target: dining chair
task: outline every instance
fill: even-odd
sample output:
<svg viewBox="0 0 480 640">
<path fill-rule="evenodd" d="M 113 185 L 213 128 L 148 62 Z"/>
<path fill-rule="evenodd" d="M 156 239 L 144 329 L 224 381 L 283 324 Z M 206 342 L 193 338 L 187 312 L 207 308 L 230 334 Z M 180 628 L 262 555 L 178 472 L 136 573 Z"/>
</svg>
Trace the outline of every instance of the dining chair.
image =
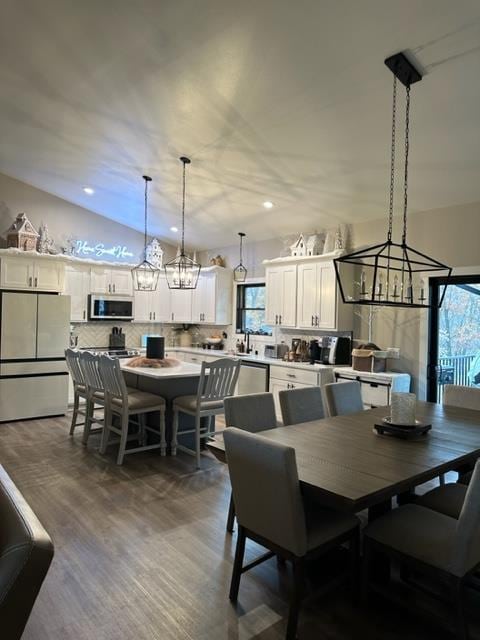
<svg viewBox="0 0 480 640">
<path fill-rule="evenodd" d="M 87 394 L 85 381 L 82 369 L 79 361 L 80 351 L 69 348 L 65 349 L 65 357 L 67 366 L 72 380 L 74 395 L 74 401 L 72 415 L 72 419 L 69 434 L 73 436 L 76 426 L 84 426 L 85 422 L 81 423 L 77 423 L 78 416 L 82 415 L 85 421 L 86 412 L 79 408 L 81 398 L 87 402 Z"/>
<path fill-rule="evenodd" d="M 445 385 L 442 402 L 443 406 L 450 406 L 473 410 L 480 411 L 480 389 L 472 386 L 453 385 Z M 456 469 L 459 477 L 458 482 L 465 484 L 469 483 L 472 473 L 472 465 L 466 465 Z M 445 483 L 445 477 L 442 475 L 440 478 L 441 485 Z M 479 415 L 479 426 L 480 424 L 480 413 Z"/>
<path fill-rule="evenodd" d="M 87 445 L 90 434 L 102 432 L 104 423 L 104 386 L 99 370 L 99 363 L 100 357 L 92 353 L 87 351 L 80 352 L 79 359 L 80 368 L 84 379 L 86 391 L 86 408 L 84 429 L 82 441 L 84 445 Z M 96 417 L 95 412 L 100 408 L 103 412 L 102 417 Z M 99 424 L 99 427 L 92 429 L 92 424 Z"/>
<path fill-rule="evenodd" d="M 330 416 L 346 415 L 359 412 L 364 409 L 361 393 L 361 387 L 359 381 L 350 381 L 346 382 L 337 382 L 324 385 L 324 390 L 327 407 Z"/>
<path fill-rule="evenodd" d="M 425 507 L 454 518 L 458 519 L 464 502 L 467 490 L 467 485 L 460 483 L 448 483 L 440 485 L 420 496 L 415 500 L 415 504 Z"/>
<path fill-rule="evenodd" d="M 377 585 L 369 580 L 369 569 L 373 553 L 379 553 L 398 560 L 406 569 L 434 579 L 437 586 L 441 581 L 449 590 L 448 596 L 444 599 L 446 605 L 453 605 L 457 640 L 468 640 L 468 629 L 464 604 L 464 592 L 469 580 L 480 565 L 480 510 L 478 506 L 480 502 L 480 462 L 477 462 L 469 485 L 466 490 L 465 497 L 458 520 L 449 516 L 417 504 L 409 504 L 395 509 L 386 515 L 376 520 L 364 530 L 364 559 L 363 592 L 366 598 L 369 588 L 381 591 L 384 596 L 386 592 L 385 584 Z M 430 594 L 440 597 L 437 589 Z"/>
<path fill-rule="evenodd" d="M 252 433 L 256 433 L 277 427 L 277 423 L 273 393 L 263 392 L 262 393 L 248 394 L 237 396 L 226 397 L 224 400 L 225 420 L 226 427 L 235 427 Z M 233 533 L 235 518 L 235 509 L 232 492 L 230 498 L 226 529 L 228 533 Z"/>
<path fill-rule="evenodd" d="M 209 438 L 212 434 L 211 424 L 213 417 L 224 413 L 224 398 L 233 394 L 238 378 L 241 360 L 222 358 L 209 363 L 203 361 L 198 386 L 197 394 L 176 397 L 173 402 L 173 419 L 171 449 L 172 455 L 176 455 L 177 448 L 196 457 L 196 468 L 200 470 L 201 441 Z M 188 429 L 178 432 L 180 412 L 195 417 L 195 425 L 193 429 Z M 186 446 L 178 444 L 178 438 L 193 433 L 195 437 L 195 450 Z M 207 418 L 207 425 L 202 427 L 201 418 Z"/>
<path fill-rule="evenodd" d="M 302 498 L 294 449 L 269 440 L 259 435 L 231 427 L 224 432 L 226 454 L 238 520 L 238 534 L 229 597 L 232 602 L 237 602 L 242 573 L 276 555 L 293 565 L 293 590 L 290 603 L 286 635 L 286 640 L 295 640 L 300 609 L 305 589 L 305 569 L 306 561 L 348 542 L 351 556 L 350 574 L 352 587 L 356 584 L 359 532 L 359 521 L 355 516 L 312 507 Z M 252 540 L 270 551 L 246 565 L 243 565 L 246 539 Z"/>
<path fill-rule="evenodd" d="M 105 355 L 100 357 L 99 368 L 104 385 L 105 393 L 105 420 L 100 449 L 100 453 L 104 454 L 109 445 L 110 433 L 113 432 L 119 436 L 119 447 L 117 459 L 117 464 L 122 465 L 125 455 L 147 450 L 159 448 L 162 456 L 166 456 L 165 418 L 166 402 L 164 398 L 158 395 L 136 389 L 127 388 L 119 360 Z M 131 421 L 131 416 L 137 416 L 138 432 L 131 437 L 142 442 L 139 446 L 127 449 L 126 445 L 129 438 L 129 425 Z M 159 412 L 159 430 L 146 425 L 145 415 L 153 412 Z M 147 433 L 153 433 L 159 441 L 152 444 L 147 443 Z M 120 424 L 118 426 L 114 424 L 114 416 L 118 416 Z"/>
<path fill-rule="evenodd" d="M 279 391 L 279 398 L 283 422 L 285 426 L 318 420 L 325 417 L 321 390 L 319 386 L 313 387 L 298 388 Z"/>
</svg>

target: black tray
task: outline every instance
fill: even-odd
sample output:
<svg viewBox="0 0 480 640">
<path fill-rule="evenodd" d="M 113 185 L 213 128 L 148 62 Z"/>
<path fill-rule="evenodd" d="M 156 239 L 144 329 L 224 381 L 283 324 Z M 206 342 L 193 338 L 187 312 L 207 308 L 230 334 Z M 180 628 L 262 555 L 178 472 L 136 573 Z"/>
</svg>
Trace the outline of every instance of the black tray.
<svg viewBox="0 0 480 640">
<path fill-rule="evenodd" d="M 374 425 L 374 430 L 380 435 L 388 435 L 403 439 L 415 439 L 426 435 L 431 430 L 432 426 L 431 424 L 422 423 L 417 421 L 415 425 L 404 426 L 398 425 L 394 425 L 385 420 L 380 423 Z"/>
</svg>

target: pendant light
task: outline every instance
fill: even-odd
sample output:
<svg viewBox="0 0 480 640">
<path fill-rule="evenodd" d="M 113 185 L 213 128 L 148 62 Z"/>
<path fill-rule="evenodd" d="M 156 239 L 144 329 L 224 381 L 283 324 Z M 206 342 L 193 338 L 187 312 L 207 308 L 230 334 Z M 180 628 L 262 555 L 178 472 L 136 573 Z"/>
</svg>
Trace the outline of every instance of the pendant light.
<svg viewBox="0 0 480 640">
<path fill-rule="evenodd" d="M 145 182 L 144 209 L 144 260 L 131 270 L 134 289 L 138 291 L 155 291 L 157 287 L 160 271 L 146 259 L 147 247 L 147 224 L 148 202 L 148 184 L 152 181 L 151 177 L 144 175 L 143 179 Z"/>
<path fill-rule="evenodd" d="M 245 282 L 247 274 L 247 270 L 243 263 L 243 239 L 246 234 L 240 231 L 238 234 L 240 238 L 240 245 L 239 252 L 240 262 L 235 268 L 233 272 L 234 280 L 236 282 Z"/>
<path fill-rule="evenodd" d="M 196 289 L 201 266 L 195 259 L 192 260 L 189 256 L 185 255 L 184 242 L 185 199 L 186 189 L 186 165 L 191 163 L 190 159 L 186 157 L 180 157 L 180 160 L 183 164 L 183 181 L 182 204 L 182 227 L 181 248 L 176 257 L 164 265 L 168 285 L 170 289 Z"/>
<path fill-rule="evenodd" d="M 343 302 L 347 304 L 353 304 L 413 308 L 430 308 L 432 304 L 429 298 L 428 277 L 436 272 L 447 272 L 448 279 L 453 270 L 446 265 L 409 246 L 407 242 L 408 186 L 408 169 L 410 138 L 410 89 L 412 84 L 423 78 L 402 52 L 385 59 L 385 63 L 394 75 L 393 86 L 391 146 L 391 162 L 388 225 L 387 240 L 383 243 L 371 246 L 340 257 L 334 260 L 336 276 Z M 396 115 L 397 78 L 406 88 L 404 176 L 403 195 L 403 228 L 401 242 L 397 243 L 392 240 L 394 205 Z M 446 284 L 438 301 L 438 308 L 442 304 L 446 288 Z M 344 265 L 350 265 L 350 270 Z"/>
</svg>

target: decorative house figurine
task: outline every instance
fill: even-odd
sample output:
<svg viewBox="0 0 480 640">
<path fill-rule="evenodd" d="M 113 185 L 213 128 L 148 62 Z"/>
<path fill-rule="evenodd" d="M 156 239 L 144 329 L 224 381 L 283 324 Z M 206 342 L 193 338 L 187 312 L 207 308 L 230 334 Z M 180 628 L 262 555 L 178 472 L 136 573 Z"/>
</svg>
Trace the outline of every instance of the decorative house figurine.
<svg viewBox="0 0 480 640">
<path fill-rule="evenodd" d="M 334 246 L 335 250 L 340 250 L 344 249 L 344 240 L 341 227 L 339 226 L 336 231 L 335 233 L 335 237 Z"/>
<path fill-rule="evenodd" d="M 25 213 L 22 213 L 17 215 L 16 219 L 7 231 L 7 248 L 13 247 L 21 249 L 24 251 L 36 251 L 39 235 L 27 217 Z"/>
<path fill-rule="evenodd" d="M 146 246 L 146 260 L 156 268 L 161 269 L 163 262 L 163 250 L 158 240 L 155 238 Z"/>
<path fill-rule="evenodd" d="M 322 246 L 321 237 L 317 234 L 313 234 L 305 237 L 304 234 L 301 234 L 297 239 L 290 247 L 291 256 L 294 257 L 313 256 L 321 253 Z"/>
<path fill-rule="evenodd" d="M 54 241 L 49 232 L 47 225 L 44 223 L 42 223 L 39 229 L 39 235 L 37 245 L 37 252 L 44 254 L 50 254 L 54 253 Z"/>
</svg>

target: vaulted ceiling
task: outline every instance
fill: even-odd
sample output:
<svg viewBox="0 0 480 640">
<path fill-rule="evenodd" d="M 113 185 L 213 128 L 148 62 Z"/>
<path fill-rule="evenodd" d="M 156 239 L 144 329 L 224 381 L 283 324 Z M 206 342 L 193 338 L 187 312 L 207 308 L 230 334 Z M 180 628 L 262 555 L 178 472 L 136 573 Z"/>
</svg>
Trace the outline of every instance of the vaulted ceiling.
<svg viewBox="0 0 480 640">
<path fill-rule="evenodd" d="M 143 226 L 143 172 L 152 174 L 151 230 L 164 239 L 176 241 L 170 226 L 180 226 L 181 165 L 177 158 L 184 153 L 192 158 L 187 180 L 187 243 L 203 249 L 235 243 L 237 230 L 259 239 L 348 222 L 380 218 L 386 210 L 387 197 L 392 77 L 382 60 L 398 50 L 408 50 L 427 75 L 412 89 L 411 208 L 417 211 L 480 200 L 480 81 L 480 5 L 478 0 L 212 0 L 2 0 L 0 12 L 0 171 L 137 229 Z M 96 193 L 89 197 L 81 188 L 92 186 Z M 263 209 L 265 199 L 274 202 L 274 209 Z"/>
</svg>

